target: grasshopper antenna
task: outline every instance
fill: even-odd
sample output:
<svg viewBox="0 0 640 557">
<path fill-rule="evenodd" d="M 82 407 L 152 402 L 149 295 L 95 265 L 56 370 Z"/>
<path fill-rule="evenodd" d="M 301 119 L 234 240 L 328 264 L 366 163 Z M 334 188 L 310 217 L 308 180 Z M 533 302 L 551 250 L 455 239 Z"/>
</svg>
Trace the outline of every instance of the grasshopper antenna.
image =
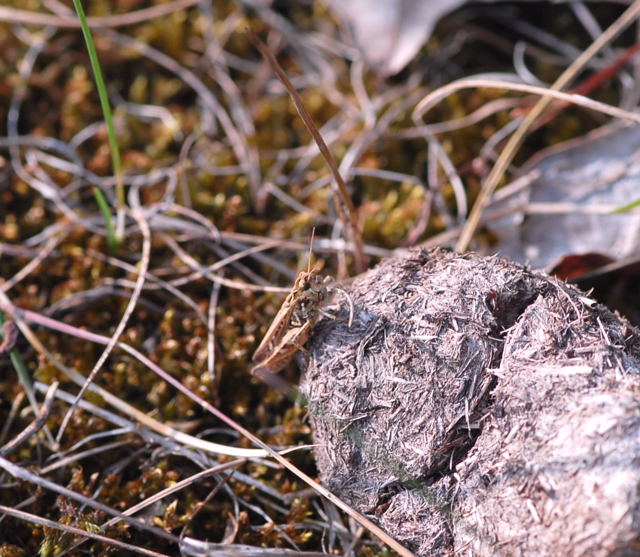
<svg viewBox="0 0 640 557">
<path fill-rule="evenodd" d="M 315 234 L 315 227 L 313 227 L 311 233 L 309 248 L 308 261 L 308 267 L 307 271 L 308 273 L 312 270 L 311 269 L 312 247 Z"/>
</svg>

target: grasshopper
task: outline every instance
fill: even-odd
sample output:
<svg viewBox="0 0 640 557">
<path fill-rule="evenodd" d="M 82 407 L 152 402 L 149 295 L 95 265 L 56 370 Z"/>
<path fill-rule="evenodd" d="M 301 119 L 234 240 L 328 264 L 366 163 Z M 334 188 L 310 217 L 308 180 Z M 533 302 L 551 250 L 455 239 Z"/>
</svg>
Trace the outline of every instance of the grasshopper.
<svg viewBox="0 0 640 557">
<path fill-rule="evenodd" d="M 275 373 L 283 369 L 293 358 L 306 342 L 321 313 L 321 305 L 326 297 L 327 287 L 330 277 L 323 278 L 318 274 L 321 269 L 321 265 L 317 263 L 312 269 L 300 272 L 295 281 L 292 290 L 284 301 L 263 339 L 254 354 L 252 360 L 256 364 L 251 373 L 264 372 Z"/>
</svg>

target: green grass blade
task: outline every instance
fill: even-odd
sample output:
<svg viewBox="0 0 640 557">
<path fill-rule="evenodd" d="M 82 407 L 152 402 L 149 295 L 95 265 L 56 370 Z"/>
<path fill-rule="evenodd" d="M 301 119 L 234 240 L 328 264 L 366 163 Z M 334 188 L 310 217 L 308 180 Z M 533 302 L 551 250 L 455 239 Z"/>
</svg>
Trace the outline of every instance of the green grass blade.
<svg viewBox="0 0 640 557">
<path fill-rule="evenodd" d="M 9 354 L 12 363 L 22 386 L 27 394 L 30 401 L 35 401 L 35 397 L 33 391 L 31 379 L 28 371 L 18 351 L 13 349 L 12 349 Z M 4 313 L 0 311 L 0 329 L 5 322 Z M 0 331 L 0 335 L 1 337 L 4 333 Z"/>
<path fill-rule="evenodd" d="M 117 143 L 109 99 L 91 32 L 80 0 L 73 0 L 74 7 L 78 15 L 94 75 L 103 114 L 107 129 L 114 175 L 116 180 L 116 193 L 119 217 L 123 215 L 125 204 L 124 186 L 123 182 L 119 147 Z M 110 214 L 109 219 L 105 219 L 107 231 L 109 244 L 112 248 L 117 247 L 123 235 L 124 217 L 116 220 L 123 225 L 117 225 L 118 229 L 114 235 Z M 102 196 L 104 206 L 100 204 L 99 196 L 96 196 L 102 212 L 105 213 L 106 202 Z"/>
<path fill-rule="evenodd" d="M 119 244 L 115 236 L 111 211 L 102 191 L 98 187 L 93 187 L 93 193 L 100 210 L 102 213 L 104 218 L 107 235 L 107 239 L 110 251 L 114 254 L 117 250 Z"/>
<path fill-rule="evenodd" d="M 617 214 L 629 212 L 630 210 L 634 209 L 639 206 L 640 206 L 640 199 L 638 199 L 614 210 L 613 210 L 611 214 Z"/>
</svg>

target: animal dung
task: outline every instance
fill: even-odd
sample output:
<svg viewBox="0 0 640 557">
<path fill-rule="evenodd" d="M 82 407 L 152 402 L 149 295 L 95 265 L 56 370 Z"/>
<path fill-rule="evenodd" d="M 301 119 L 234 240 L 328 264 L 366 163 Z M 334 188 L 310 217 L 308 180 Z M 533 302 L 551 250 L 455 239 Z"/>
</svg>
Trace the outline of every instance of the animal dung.
<svg viewBox="0 0 640 557">
<path fill-rule="evenodd" d="M 316 444 L 315 457 L 324 484 L 418 555 L 599 556 L 638 555 L 640 504 L 640 334 L 624 320 L 570 285 L 500 257 L 417 250 L 402 258 L 388 259 L 343 287 L 353 303 L 353 323 L 349 326 L 349 305 L 343 294 L 335 294 L 328 309 L 340 319 L 321 319 L 310 338 L 301 391 L 306 396 Z"/>
</svg>

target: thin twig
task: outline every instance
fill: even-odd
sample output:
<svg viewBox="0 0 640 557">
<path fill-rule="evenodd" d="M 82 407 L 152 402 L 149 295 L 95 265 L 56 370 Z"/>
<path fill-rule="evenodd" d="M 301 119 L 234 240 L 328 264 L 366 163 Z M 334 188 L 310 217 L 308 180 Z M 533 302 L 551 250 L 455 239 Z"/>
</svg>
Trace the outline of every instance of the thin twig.
<svg viewBox="0 0 640 557">
<path fill-rule="evenodd" d="M 142 252 L 140 260 L 140 266 L 134 289 L 125 311 L 105 349 L 94 366 L 77 396 L 74 402 L 69 408 L 63 420 L 57 435 L 57 441 L 60 442 L 77 403 L 81 399 L 88 387 L 95 379 L 102 366 L 105 362 L 115 346 L 118 344 L 118 340 L 124 331 L 129 320 L 137 304 L 145 281 L 150 259 L 151 241 L 151 233 L 147 222 L 143 217 L 139 209 L 134 208 L 128 212 L 135 218 L 139 226 L 143 237 L 142 248 Z"/>
<path fill-rule="evenodd" d="M 196 4 L 201 0 L 175 0 L 175 1 L 119 15 L 87 18 L 89 26 L 93 28 L 119 27 L 139 24 L 149 20 L 171 14 L 179 10 L 188 8 Z M 80 22 L 78 18 L 73 16 L 61 16 L 24 10 L 8 7 L 0 7 L 0 21 L 31 25 L 43 25 L 64 28 L 80 28 Z"/>
<path fill-rule="evenodd" d="M 59 384 L 58 382 L 51 383 L 51 385 L 45 397 L 44 404 L 40 407 L 36 419 L 19 434 L 0 448 L 0 456 L 7 456 L 28 439 L 37 433 L 45 424 L 50 413 L 55 394 Z"/>
<path fill-rule="evenodd" d="M 286 74 L 268 48 L 251 29 L 247 29 L 248 37 L 268 62 L 288 91 L 298 113 L 312 136 L 329 167 L 333 175 L 338 195 L 334 196 L 334 200 L 337 214 L 343 225 L 349 232 L 350 238 L 354 245 L 354 252 L 356 272 L 363 272 L 367 266 L 362 237 L 357 221 L 356 211 L 334 158 L 327 146 L 312 118 L 304 106 L 301 98 Z"/>
</svg>

